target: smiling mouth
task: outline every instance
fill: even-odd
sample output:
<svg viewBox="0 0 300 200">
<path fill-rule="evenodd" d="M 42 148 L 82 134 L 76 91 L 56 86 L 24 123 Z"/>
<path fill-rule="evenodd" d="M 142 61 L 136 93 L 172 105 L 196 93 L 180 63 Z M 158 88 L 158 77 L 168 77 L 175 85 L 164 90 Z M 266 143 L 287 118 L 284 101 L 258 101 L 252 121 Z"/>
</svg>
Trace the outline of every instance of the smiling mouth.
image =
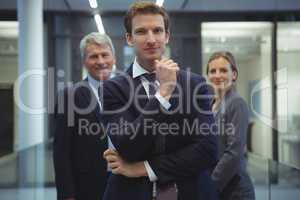
<svg viewBox="0 0 300 200">
<path fill-rule="evenodd" d="M 98 65 L 97 70 L 105 70 L 110 68 L 107 66 L 99 66 Z"/>
<path fill-rule="evenodd" d="M 155 51 L 159 48 L 146 48 L 145 51 Z"/>
<path fill-rule="evenodd" d="M 222 85 L 226 84 L 222 81 L 216 81 L 218 82 L 214 82 L 214 84 L 218 85 Z"/>
</svg>

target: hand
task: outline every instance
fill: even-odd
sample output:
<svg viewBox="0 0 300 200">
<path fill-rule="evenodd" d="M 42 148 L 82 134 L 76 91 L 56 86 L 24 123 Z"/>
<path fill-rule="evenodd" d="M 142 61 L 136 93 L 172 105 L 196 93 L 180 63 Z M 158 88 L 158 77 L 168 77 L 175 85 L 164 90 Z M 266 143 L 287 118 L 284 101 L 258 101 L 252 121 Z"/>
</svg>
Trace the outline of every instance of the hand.
<svg viewBox="0 0 300 200">
<path fill-rule="evenodd" d="M 111 149 L 107 149 L 103 154 L 103 157 L 107 160 L 108 164 L 108 167 L 112 169 L 112 173 L 115 174 L 123 175 L 124 176 L 134 178 L 145 176 L 147 176 L 147 172 L 146 170 L 143 162 L 127 163 L 129 162 L 124 161 L 116 151 Z"/>
<path fill-rule="evenodd" d="M 160 87 L 159 89 L 160 95 L 167 99 L 168 100 L 171 96 L 175 88 L 177 79 L 176 76 L 177 71 L 179 71 L 179 69 L 178 64 L 173 61 L 173 60 L 165 58 L 164 58 L 160 60 L 155 60 L 156 74 L 157 78 L 160 83 Z"/>
</svg>

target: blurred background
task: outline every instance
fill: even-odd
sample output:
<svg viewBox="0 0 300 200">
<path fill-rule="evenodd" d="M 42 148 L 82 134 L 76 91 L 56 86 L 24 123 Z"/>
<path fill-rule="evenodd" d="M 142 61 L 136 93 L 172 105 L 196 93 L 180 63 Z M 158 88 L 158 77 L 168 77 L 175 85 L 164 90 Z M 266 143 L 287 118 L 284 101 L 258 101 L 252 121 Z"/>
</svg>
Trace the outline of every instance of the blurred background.
<svg viewBox="0 0 300 200">
<path fill-rule="evenodd" d="M 180 67 L 204 75 L 208 58 L 214 51 L 225 50 L 231 51 L 236 57 L 239 70 L 238 90 L 247 102 L 251 111 L 251 122 L 248 129 L 247 155 L 249 172 L 255 185 L 257 200 L 299 199 L 300 191 L 300 67 L 300 0 L 253 0 L 249 1 L 233 0 L 164 0 L 155 2 L 165 7 L 169 11 L 171 18 L 171 40 L 167 48 L 167 54 L 179 63 Z M 0 200 L 26 200 L 56 199 L 52 155 L 54 98 L 58 88 L 82 79 L 84 74 L 80 59 L 79 42 L 84 35 L 93 31 L 105 32 L 112 38 L 116 51 L 117 69 L 123 70 L 130 65 L 133 60 L 134 52 L 126 43 L 124 35 L 123 17 L 128 7 L 135 0 L 1 0 L 0 5 L 0 156 Z"/>
</svg>

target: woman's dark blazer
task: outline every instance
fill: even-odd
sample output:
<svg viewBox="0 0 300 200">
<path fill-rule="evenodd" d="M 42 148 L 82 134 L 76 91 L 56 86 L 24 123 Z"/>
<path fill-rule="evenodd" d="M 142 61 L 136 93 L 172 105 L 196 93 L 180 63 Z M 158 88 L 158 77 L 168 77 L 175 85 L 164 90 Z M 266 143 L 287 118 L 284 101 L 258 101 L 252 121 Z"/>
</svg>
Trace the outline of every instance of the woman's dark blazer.
<svg viewBox="0 0 300 200">
<path fill-rule="evenodd" d="M 244 149 L 246 142 L 249 117 L 248 106 L 241 96 L 237 92 L 234 87 L 227 91 L 223 99 L 216 109 L 215 116 L 216 123 L 218 124 L 218 140 L 219 160 L 212 174 L 212 178 L 221 194 L 221 199 L 254 199 L 254 190 L 250 179 L 246 171 L 246 161 L 244 155 Z"/>
</svg>

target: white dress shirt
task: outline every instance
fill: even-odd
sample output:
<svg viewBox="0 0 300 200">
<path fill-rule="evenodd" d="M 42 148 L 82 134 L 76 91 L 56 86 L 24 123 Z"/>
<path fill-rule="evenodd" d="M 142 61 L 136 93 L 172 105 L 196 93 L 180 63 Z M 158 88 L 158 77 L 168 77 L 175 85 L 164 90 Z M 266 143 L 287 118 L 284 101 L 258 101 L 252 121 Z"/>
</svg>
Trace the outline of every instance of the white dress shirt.
<svg viewBox="0 0 300 200">
<path fill-rule="evenodd" d="M 135 58 L 133 65 L 133 78 L 135 78 L 144 74 L 149 73 L 150 73 L 141 66 L 139 64 Z M 167 110 L 171 107 L 171 105 L 168 100 L 167 100 L 163 97 L 160 94 L 158 90 L 155 95 L 155 96 L 162 106 Z M 145 90 L 148 97 L 149 97 L 149 82 L 146 78 L 142 77 L 141 78 L 142 84 Z M 157 79 L 155 83 L 159 86 L 161 84 L 157 81 Z"/>
<path fill-rule="evenodd" d="M 100 107 L 100 110 L 102 110 L 102 105 L 99 97 L 98 90 L 100 86 L 101 82 L 97 80 L 96 80 L 89 74 L 87 74 L 87 78 L 89 86 L 91 87 L 94 94 L 97 100 Z"/>
<path fill-rule="evenodd" d="M 91 87 L 93 92 L 97 99 L 100 109 L 101 110 L 103 109 L 102 104 L 100 100 L 98 92 L 101 82 L 101 81 L 96 80 L 89 74 L 87 74 L 87 78 L 89 86 Z M 115 149 L 115 148 L 111 141 L 111 140 L 108 136 L 108 148 L 116 150 Z"/>
</svg>

